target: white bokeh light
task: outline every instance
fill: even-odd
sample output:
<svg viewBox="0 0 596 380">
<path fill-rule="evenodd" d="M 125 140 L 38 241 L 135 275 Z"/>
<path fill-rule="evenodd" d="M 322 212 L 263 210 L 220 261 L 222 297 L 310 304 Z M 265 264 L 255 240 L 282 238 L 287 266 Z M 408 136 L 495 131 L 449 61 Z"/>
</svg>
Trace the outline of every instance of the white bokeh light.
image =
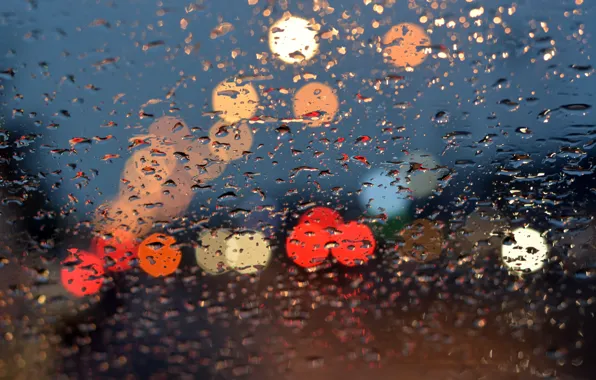
<svg viewBox="0 0 596 380">
<path fill-rule="evenodd" d="M 511 244 L 503 244 L 502 249 L 502 262 L 510 271 L 520 275 L 530 273 L 537 271 L 543 267 L 547 258 L 548 248 L 546 241 L 539 232 L 530 228 L 519 228 L 511 232 L 515 241 Z"/>
<path fill-rule="evenodd" d="M 269 30 L 269 46 L 272 53 L 284 62 L 292 64 L 300 63 L 312 59 L 318 51 L 318 43 L 316 39 L 317 32 L 312 23 L 305 19 L 289 15 L 286 15 L 271 26 Z"/>
</svg>

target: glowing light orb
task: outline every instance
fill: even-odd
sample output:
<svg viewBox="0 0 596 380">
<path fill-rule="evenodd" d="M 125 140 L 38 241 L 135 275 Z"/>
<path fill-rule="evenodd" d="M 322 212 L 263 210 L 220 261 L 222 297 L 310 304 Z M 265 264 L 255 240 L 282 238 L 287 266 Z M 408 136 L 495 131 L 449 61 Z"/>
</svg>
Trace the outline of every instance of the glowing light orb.
<svg viewBox="0 0 596 380">
<path fill-rule="evenodd" d="M 376 244 L 373 233 L 368 226 L 355 222 L 349 222 L 349 223 L 338 226 L 335 234 L 330 238 L 337 244 L 331 248 L 331 253 L 338 262 L 346 266 L 356 266 L 366 263 L 373 254 Z"/>
<path fill-rule="evenodd" d="M 296 118 L 303 118 L 305 124 L 312 127 L 316 127 L 332 122 L 339 109 L 339 100 L 333 89 L 329 86 L 318 82 L 313 82 L 305 85 L 296 92 L 293 102 L 293 110 Z"/>
<path fill-rule="evenodd" d="M 117 229 L 112 232 L 92 240 L 92 246 L 94 251 L 105 264 L 107 270 L 117 272 L 126 271 L 132 268 L 131 262 L 137 258 L 138 250 L 138 245 L 135 235 L 129 231 L 122 229 Z"/>
<path fill-rule="evenodd" d="M 544 265 L 548 256 L 548 247 L 546 241 L 539 232 L 530 228 L 517 228 L 512 233 L 514 242 L 504 242 L 502 248 L 502 262 L 510 271 L 520 275 L 531 273 L 540 270 Z"/>
<path fill-rule="evenodd" d="M 236 233 L 228 239 L 225 253 L 226 263 L 239 273 L 246 274 L 255 273 L 265 268 L 268 264 L 271 258 L 271 252 L 270 243 L 262 233 L 258 232 L 246 231 L 248 232 Z"/>
<path fill-rule="evenodd" d="M 182 214 L 187 208 L 191 202 L 193 195 L 191 187 L 194 183 L 185 170 L 180 169 L 168 177 L 166 181 L 157 188 L 150 191 L 146 189 L 131 187 L 127 185 L 121 188 L 120 195 L 116 203 L 123 210 L 129 215 L 124 215 L 130 221 L 133 217 L 149 219 L 164 218 L 173 218 Z"/>
<path fill-rule="evenodd" d="M 336 227 L 344 223 L 342 218 L 340 214 L 336 211 L 330 208 L 324 207 L 315 207 L 302 214 L 298 222 L 300 224 L 317 225 L 323 229 L 331 227 Z"/>
<path fill-rule="evenodd" d="M 330 240 L 330 235 L 321 225 L 314 223 L 310 224 L 306 223 L 297 225 L 292 232 L 287 238 L 286 243 L 286 252 L 288 256 L 293 262 L 302 267 L 307 268 L 313 267 L 319 265 L 325 261 L 329 254 L 329 249 L 326 247 Z"/>
<path fill-rule="evenodd" d="M 212 103 L 214 111 L 218 112 L 220 117 L 227 123 L 235 123 L 241 120 L 253 117 L 256 113 L 259 103 L 259 97 L 257 91 L 252 83 L 238 84 L 233 81 L 223 81 L 217 85 L 212 94 Z"/>
<path fill-rule="evenodd" d="M 171 155 L 163 154 L 147 149 L 143 149 L 135 152 L 126 162 L 123 175 L 124 179 L 128 181 L 128 185 L 145 189 L 149 191 L 156 191 L 167 179 L 172 173 L 176 166 L 175 158 Z"/>
<path fill-rule="evenodd" d="M 186 136 L 190 135 L 190 131 L 182 119 L 170 116 L 164 116 L 155 120 L 148 128 L 149 133 L 155 136 L 157 140 L 157 145 L 161 145 L 167 147 L 180 141 Z"/>
<path fill-rule="evenodd" d="M 418 152 L 414 152 L 402 158 L 402 160 L 407 164 L 400 166 L 400 173 L 399 177 L 406 180 L 407 186 L 410 190 L 413 197 L 418 198 L 429 196 L 436 189 L 440 173 L 436 170 L 438 164 L 433 157 L 428 154 Z"/>
<path fill-rule="evenodd" d="M 218 158 L 212 151 L 208 144 L 204 144 L 198 141 L 186 140 L 178 144 L 178 150 L 176 154 L 178 157 L 179 166 L 184 173 L 195 181 L 205 183 L 215 179 L 224 173 L 227 163 Z"/>
<path fill-rule="evenodd" d="M 384 169 L 378 169 L 370 173 L 368 173 L 360 180 L 365 183 L 359 196 L 359 200 L 361 207 L 367 211 L 370 215 L 386 214 L 389 216 L 396 216 L 406 212 L 411 202 L 409 198 L 410 193 L 405 180 L 391 176 Z"/>
<path fill-rule="evenodd" d="M 407 257 L 419 262 L 428 262 L 439 258 L 441 254 L 443 241 L 441 232 L 435 223 L 425 219 L 417 219 L 408 227 L 401 231 L 401 235 L 405 241 L 403 246 L 399 249 Z"/>
<path fill-rule="evenodd" d="M 70 249 L 70 254 L 62 263 L 63 267 L 61 270 L 61 283 L 67 291 L 77 297 L 82 297 L 94 294 L 99 292 L 103 283 L 103 277 L 105 272 L 102 260 L 98 256 L 91 253 L 75 249 Z"/>
<path fill-rule="evenodd" d="M 212 126 L 209 132 L 210 144 L 211 151 L 221 160 L 225 162 L 236 160 L 243 157 L 244 152 L 250 151 L 253 141 L 252 130 L 245 122 L 237 125 L 227 125 L 221 122 L 219 122 Z"/>
<path fill-rule="evenodd" d="M 142 270 L 154 277 L 168 276 L 176 271 L 182 259 L 182 254 L 180 250 L 175 247 L 176 241 L 173 237 L 163 234 L 157 233 L 148 237 L 140 244 L 138 249 L 139 265 Z"/>
<path fill-rule="evenodd" d="M 232 235 L 231 231 L 224 229 L 217 229 L 212 231 L 210 230 L 203 231 L 199 234 L 197 247 L 195 249 L 195 255 L 197 263 L 206 273 L 214 275 L 222 274 L 230 270 L 226 262 L 225 254 L 227 246 L 227 239 Z"/>
<path fill-rule="evenodd" d="M 431 44 L 430 38 L 423 28 L 415 24 L 409 23 L 402 23 L 392 27 L 383 37 L 382 42 L 385 47 L 382 53 L 392 65 L 404 68 L 408 67 L 413 68 L 423 63 L 426 58 L 428 49 Z"/>
<path fill-rule="evenodd" d="M 274 56 L 286 63 L 293 64 L 304 62 L 313 58 L 318 52 L 317 31 L 312 23 L 305 19 L 289 15 L 285 15 L 281 19 L 275 22 L 269 29 L 269 47 Z"/>
</svg>

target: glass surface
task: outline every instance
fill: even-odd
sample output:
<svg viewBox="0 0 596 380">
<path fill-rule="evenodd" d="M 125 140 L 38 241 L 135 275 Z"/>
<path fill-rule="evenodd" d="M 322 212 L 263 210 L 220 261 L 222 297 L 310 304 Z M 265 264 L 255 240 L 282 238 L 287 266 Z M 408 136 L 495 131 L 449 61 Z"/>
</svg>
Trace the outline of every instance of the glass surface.
<svg viewBox="0 0 596 380">
<path fill-rule="evenodd" d="M 302 1 L 280 0 L 2 0 L 0 10 L 0 379 L 365 379 L 591 379 L 596 371 L 596 221 L 596 120 L 592 109 L 595 85 L 593 64 L 596 3 L 592 0 L 322 0 Z"/>
</svg>

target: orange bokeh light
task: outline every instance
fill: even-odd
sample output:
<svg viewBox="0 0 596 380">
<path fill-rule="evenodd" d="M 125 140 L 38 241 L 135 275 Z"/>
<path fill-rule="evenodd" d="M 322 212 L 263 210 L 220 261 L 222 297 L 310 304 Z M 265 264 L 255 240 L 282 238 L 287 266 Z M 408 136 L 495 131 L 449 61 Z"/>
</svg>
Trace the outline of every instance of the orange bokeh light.
<svg viewBox="0 0 596 380">
<path fill-rule="evenodd" d="M 174 247 L 177 241 L 172 237 L 161 233 L 157 233 L 148 237 L 140 244 L 138 249 L 139 265 L 142 270 L 154 277 L 168 276 L 176 271 L 182 259 L 182 254 L 180 250 Z"/>
<path fill-rule="evenodd" d="M 159 144 L 167 147 L 180 141 L 186 136 L 190 135 L 190 132 L 186 124 L 182 119 L 170 116 L 162 116 L 154 121 L 148 128 L 149 133 L 155 136 Z"/>
<path fill-rule="evenodd" d="M 124 170 L 124 178 L 128 181 L 130 185 L 152 192 L 158 190 L 161 185 L 165 182 L 174 170 L 176 166 L 176 162 L 174 157 L 170 155 L 162 155 L 162 153 L 157 153 L 148 149 L 143 149 L 135 152 L 126 162 Z"/>
<path fill-rule="evenodd" d="M 305 124 L 312 127 L 316 127 L 332 122 L 339 109 L 339 101 L 337 96 L 332 88 L 325 84 L 317 82 L 313 82 L 305 85 L 296 92 L 293 102 L 293 110 L 296 118 L 303 118 Z"/>
<path fill-rule="evenodd" d="M 255 115 L 259 104 L 259 97 L 257 91 L 252 83 L 239 84 L 234 81 L 223 81 L 217 85 L 212 94 L 212 103 L 214 111 L 219 113 L 219 117 L 229 123 L 234 123 L 244 119 L 248 119 Z"/>
<path fill-rule="evenodd" d="M 392 27 L 383 37 L 382 42 L 385 47 L 383 51 L 383 55 L 388 58 L 388 61 L 395 66 L 404 68 L 409 67 L 413 68 L 423 63 L 427 55 L 427 50 L 431 44 L 430 38 L 423 28 L 415 24 L 409 23 L 402 23 Z"/>
</svg>

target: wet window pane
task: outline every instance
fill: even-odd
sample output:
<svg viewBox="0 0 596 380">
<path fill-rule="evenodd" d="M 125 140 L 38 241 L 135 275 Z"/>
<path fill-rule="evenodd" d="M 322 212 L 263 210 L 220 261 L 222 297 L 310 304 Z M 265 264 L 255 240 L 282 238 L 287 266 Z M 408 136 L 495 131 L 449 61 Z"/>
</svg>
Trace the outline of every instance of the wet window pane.
<svg viewBox="0 0 596 380">
<path fill-rule="evenodd" d="M 76 379 L 80 378 L 179 379 L 587 379 L 594 378 L 596 267 L 596 204 L 593 42 L 595 5 L 592 0 L 485 0 L 167 0 L 75 1 L 3 0 L 0 9 L 0 379 Z"/>
</svg>

